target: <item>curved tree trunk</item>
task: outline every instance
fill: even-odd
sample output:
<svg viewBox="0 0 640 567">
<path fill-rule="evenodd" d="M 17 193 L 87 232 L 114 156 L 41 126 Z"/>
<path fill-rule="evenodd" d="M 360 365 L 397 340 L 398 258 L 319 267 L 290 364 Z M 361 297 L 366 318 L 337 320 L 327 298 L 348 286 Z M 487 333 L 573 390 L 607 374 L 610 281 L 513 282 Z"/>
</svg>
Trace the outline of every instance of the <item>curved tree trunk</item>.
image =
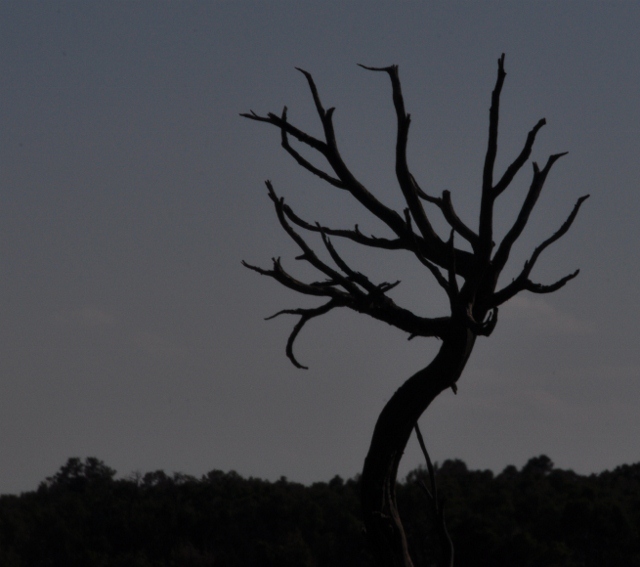
<svg viewBox="0 0 640 567">
<path fill-rule="evenodd" d="M 362 506 L 367 535 L 380 567 L 413 567 L 403 527 L 397 510 L 395 488 L 398 466 L 407 443 L 420 416 L 439 394 L 456 383 L 472 351 L 476 336 L 470 329 L 461 326 L 445 338 L 436 357 L 428 366 L 411 377 L 398 389 L 383 409 L 376 424 L 362 474 Z"/>
</svg>

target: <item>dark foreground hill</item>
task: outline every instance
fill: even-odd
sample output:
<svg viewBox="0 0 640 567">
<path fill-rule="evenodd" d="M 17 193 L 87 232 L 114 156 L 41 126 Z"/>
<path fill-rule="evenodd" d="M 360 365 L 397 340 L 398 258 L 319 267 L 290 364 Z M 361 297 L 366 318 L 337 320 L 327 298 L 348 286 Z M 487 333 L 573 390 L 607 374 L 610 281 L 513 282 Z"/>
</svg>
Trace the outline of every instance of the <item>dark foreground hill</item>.
<svg viewBox="0 0 640 567">
<path fill-rule="evenodd" d="M 354 567 L 371 565 L 359 516 L 358 479 L 343 481 L 339 476 L 328 482 L 305 486 L 282 479 L 276 482 L 242 478 L 234 472 L 213 471 L 199 479 L 179 474 L 169 476 L 161 471 L 115 480 L 115 472 L 96 458 L 71 460 L 33 492 L 0 496 L 0 565 L 4 567 L 76 566 L 283 567 Z M 497 476 L 489 471 L 469 471 L 462 461 L 445 461 L 437 470 L 440 494 L 444 497 L 448 527 L 455 543 L 456 567 L 608 567 L 640 567 L 640 463 L 586 477 L 555 468 L 546 456 L 533 458 L 520 470 L 510 466 Z M 429 565 L 436 550 L 426 545 L 431 520 L 427 501 L 419 481 L 426 478 L 425 471 L 417 469 L 398 488 L 398 498 L 417 565 Z"/>
</svg>

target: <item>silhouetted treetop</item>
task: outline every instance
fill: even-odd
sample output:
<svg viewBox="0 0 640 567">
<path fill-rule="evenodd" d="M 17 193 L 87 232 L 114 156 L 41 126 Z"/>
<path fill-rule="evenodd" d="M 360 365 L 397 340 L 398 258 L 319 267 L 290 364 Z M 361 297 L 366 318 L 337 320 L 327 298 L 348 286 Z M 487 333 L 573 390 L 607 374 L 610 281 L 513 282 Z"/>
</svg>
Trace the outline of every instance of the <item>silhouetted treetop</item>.
<svg viewBox="0 0 640 567">
<path fill-rule="evenodd" d="M 198 478 L 184 474 L 159 471 L 116 478 L 115 471 L 97 459 L 71 459 L 35 491 L 0 497 L 0 564 L 4 567 L 29 567 L 43 565 L 90 567 L 109 565 L 144 567 L 251 567 L 269 565 L 301 567 L 371 567 L 372 559 L 366 550 L 359 504 L 359 480 L 336 478 L 306 486 L 283 479 L 274 482 L 242 477 L 236 473 L 214 470 Z M 519 469 L 510 465 L 497 475 L 487 470 L 474 470 L 458 459 L 433 464 L 448 518 L 448 528 L 456 541 L 456 561 L 461 567 L 619 566 L 640 566 L 640 463 L 586 476 L 551 467 L 551 460 L 544 455 L 531 459 Z M 419 467 L 397 486 L 398 505 L 407 521 L 407 534 L 417 564 L 429 565 L 434 551 L 425 545 L 424 535 L 437 527 L 426 506 L 422 481 L 429 482 L 428 470 Z"/>
</svg>

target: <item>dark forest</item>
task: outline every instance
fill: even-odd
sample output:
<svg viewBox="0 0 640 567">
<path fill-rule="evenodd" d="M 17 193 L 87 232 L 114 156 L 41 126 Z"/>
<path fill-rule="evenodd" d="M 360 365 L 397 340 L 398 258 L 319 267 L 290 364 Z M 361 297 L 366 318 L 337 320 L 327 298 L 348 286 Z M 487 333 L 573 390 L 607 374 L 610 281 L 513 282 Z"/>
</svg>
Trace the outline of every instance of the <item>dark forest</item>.
<svg viewBox="0 0 640 567">
<path fill-rule="evenodd" d="M 371 566 L 359 505 L 359 478 L 344 480 L 340 477 L 306 486 L 282 478 L 275 482 L 242 477 L 236 473 L 214 470 L 199 478 L 159 471 L 116 478 L 116 471 L 97 458 L 71 459 L 34 491 L 0 497 L 0 564 L 4 567 L 89 566 L 278 567 Z M 589 476 L 555 468 L 548 456 L 531 458 L 521 469 L 509 465 L 500 473 L 469 470 L 461 460 L 447 460 L 435 467 L 440 501 L 444 503 L 446 522 L 455 546 L 456 565 L 463 567 L 573 567 L 640 566 L 640 462 Z M 422 484 L 429 481 L 427 471 L 419 467 L 398 484 L 398 504 L 407 521 L 407 537 L 417 565 L 431 566 L 441 551 L 427 547 L 429 531 L 436 525 Z"/>
</svg>

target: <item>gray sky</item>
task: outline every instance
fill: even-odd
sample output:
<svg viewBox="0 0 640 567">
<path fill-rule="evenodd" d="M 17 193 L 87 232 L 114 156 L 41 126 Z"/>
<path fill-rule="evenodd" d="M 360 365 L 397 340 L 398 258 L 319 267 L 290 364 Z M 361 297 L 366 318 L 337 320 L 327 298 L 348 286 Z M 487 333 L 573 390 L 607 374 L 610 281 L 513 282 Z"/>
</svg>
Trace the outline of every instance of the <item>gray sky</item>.
<svg viewBox="0 0 640 567">
<path fill-rule="evenodd" d="M 296 342 L 296 354 L 310 370 L 295 370 L 283 351 L 295 318 L 262 319 L 281 309 L 314 304 L 240 266 L 241 258 L 267 268 L 275 255 L 296 273 L 308 274 L 277 222 L 263 183 L 266 178 L 304 218 L 334 226 L 387 234 L 343 195 L 301 170 L 281 149 L 276 129 L 239 118 L 240 111 L 279 112 L 286 103 L 291 121 L 319 135 L 319 124 L 300 67 L 313 72 L 326 107 L 333 105 L 340 146 L 353 171 L 388 205 L 403 207 L 393 173 L 394 117 L 388 78 L 355 66 L 398 64 L 412 124 L 409 158 L 416 179 L 433 194 L 449 188 L 461 216 L 475 226 L 490 99 L 500 54 L 506 52 L 498 169 L 519 152 L 529 129 L 543 116 L 547 119 L 532 156 L 543 164 L 550 153 L 571 152 L 556 164 L 504 280 L 515 275 L 535 246 L 559 227 L 580 194 L 592 194 L 570 232 L 541 258 L 532 276 L 547 284 L 580 267 L 581 275 L 553 296 L 520 295 L 504 308 L 492 338 L 479 340 L 456 395 L 444 393 L 420 421 L 434 459 L 460 458 L 473 468 L 501 469 L 545 452 L 558 466 L 586 474 L 638 460 L 640 451 L 640 384 L 638 264 L 640 193 L 640 4 L 628 2 L 431 3 L 59 2 L 0 2 L 0 493 L 33 489 L 72 456 L 97 456 L 122 474 L 160 469 L 198 475 L 215 468 L 271 479 L 284 475 L 302 483 L 359 473 L 378 412 L 402 381 L 430 361 L 439 343 L 430 339 L 407 341 L 404 333 L 352 312 L 334 312 L 309 324 Z M 334 242 L 353 266 L 379 280 L 403 279 L 393 298 L 425 316 L 445 313 L 444 297 L 427 272 L 404 254 L 365 252 Z M 528 164 L 499 208 L 502 229 L 512 222 L 531 176 Z M 404 457 L 403 474 L 422 462 L 414 440 Z"/>
</svg>

